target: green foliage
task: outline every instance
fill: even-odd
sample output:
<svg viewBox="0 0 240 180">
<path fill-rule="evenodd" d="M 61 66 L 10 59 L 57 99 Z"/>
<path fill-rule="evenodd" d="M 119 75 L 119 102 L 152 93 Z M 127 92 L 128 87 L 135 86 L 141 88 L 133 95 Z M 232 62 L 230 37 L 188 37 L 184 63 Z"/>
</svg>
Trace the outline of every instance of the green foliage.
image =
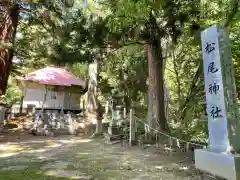
<svg viewBox="0 0 240 180">
<path fill-rule="evenodd" d="M 187 139 L 203 139 L 207 137 L 207 123 L 202 121 L 205 111 L 204 86 L 202 68 L 202 58 L 200 44 L 200 31 L 215 23 L 222 25 L 230 24 L 231 30 L 232 50 L 236 73 L 237 90 L 240 91 L 240 65 L 239 61 L 240 53 L 240 35 L 239 31 L 240 25 L 238 21 L 239 13 L 239 5 L 232 1 L 216 0 L 208 1 L 186 0 L 149 1 L 143 0 L 108 0 L 102 1 L 98 7 L 94 7 L 94 2 L 90 1 L 88 7 L 78 0 L 73 4 L 69 1 L 56 1 L 38 0 L 25 6 L 30 11 L 22 15 L 18 29 L 22 37 L 16 40 L 15 48 L 16 56 L 24 58 L 24 62 L 13 65 L 18 71 L 24 72 L 50 64 L 65 65 L 78 76 L 86 79 L 88 75 L 88 63 L 94 59 L 100 61 L 100 78 L 99 87 L 101 91 L 102 100 L 108 99 L 112 91 L 117 91 L 123 94 L 125 102 L 128 107 L 134 102 L 141 107 L 136 113 L 141 113 L 142 117 L 146 117 L 148 87 L 147 86 L 148 72 L 147 55 L 145 47 L 152 39 L 161 39 L 162 55 L 166 64 L 164 78 L 170 93 L 168 120 L 174 135 Z M 11 102 L 20 95 L 15 95 L 14 87 L 10 85 L 6 95 L 5 101 Z"/>
<path fill-rule="evenodd" d="M 88 64 L 86 63 L 75 63 L 70 67 L 72 72 L 78 77 L 82 78 L 83 79 L 87 79 L 88 77 Z"/>
<path fill-rule="evenodd" d="M 124 35 L 125 39 L 131 41 L 135 38 L 137 40 L 142 39 L 148 41 L 151 35 L 162 37 L 171 35 L 175 41 L 180 34 L 184 31 L 184 23 L 188 21 L 190 23 L 199 17 L 198 1 L 177 1 L 173 0 L 167 1 L 146 1 L 142 0 L 138 1 L 128 0 L 119 1 L 109 2 L 111 11 L 112 13 L 109 17 L 109 25 L 111 30 L 115 32 L 120 32 Z M 153 30 L 150 29 L 153 28 Z"/>
<path fill-rule="evenodd" d="M 235 77 L 237 92 L 239 92 L 240 90 L 240 48 L 239 50 L 240 44 L 240 40 L 239 42 L 240 34 L 239 30 L 240 26 L 240 24 L 239 22 L 235 24 L 233 25 L 235 26 L 232 26 L 230 37 L 231 37 L 232 45 L 232 55 L 234 63 L 235 69 Z M 240 93 L 236 93 L 238 94 L 238 99 L 240 99 Z"/>
<path fill-rule="evenodd" d="M 8 87 L 4 96 L 2 98 L 1 96 L 0 102 L 7 105 L 8 106 L 10 106 L 14 104 L 15 103 L 19 103 L 21 99 L 22 95 L 22 93 L 21 89 L 19 89 L 12 77 L 9 78 Z"/>
<path fill-rule="evenodd" d="M 146 97 L 147 87 L 146 82 L 148 74 L 147 64 L 147 60 L 146 55 L 144 51 L 144 47 L 140 45 L 130 45 L 132 46 L 125 47 L 118 50 L 113 53 L 108 57 L 101 62 L 100 79 L 100 84 L 99 84 L 101 91 L 105 96 L 109 96 L 112 92 L 117 91 L 124 95 L 125 103 L 128 109 L 133 102 L 138 102 L 138 104 L 146 104 Z"/>
</svg>

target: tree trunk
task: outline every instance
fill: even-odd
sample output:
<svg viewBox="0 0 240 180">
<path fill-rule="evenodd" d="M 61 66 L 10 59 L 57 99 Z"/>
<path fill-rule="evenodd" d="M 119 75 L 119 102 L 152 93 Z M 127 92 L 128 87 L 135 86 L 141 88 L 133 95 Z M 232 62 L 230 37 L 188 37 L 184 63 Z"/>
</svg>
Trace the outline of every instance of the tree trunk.
<svg viewBox="0 0 240 180">
<path fill-rule="evenodd" d="M 0 104 L 0 132 L 3 130 L 5 117 L 5 107 L 4 106 Z"/>
<path fill-rule="evenodd" d="M 13 51 L 13 45 L 16 33 L 19 17 L 19 5 L 17 4 L 13 4 L 7 0 L 2 0 L 0 3 L 0 43 L 4 43 L 0 45 L 0 96 L 4 94 L 6 90 L 8 78 L 11 70 L 12 65 Z"/>
<path fill-rule="evenodd" d="M 148 63 L 149 74 L 148 81 L 149 79 L 148 102 L 148 118 L 149 126 L 153 127 L 154 129 L 159 130 L 167 132 L 169 131 L 168 125 L 166 119 L 165 109 L 164 82 L 164 70 L 165 62 L 164 62 L 162 46 L 161 40 L 164 35 L 159 27 L 158 27 L 156 19 L 151 12 L 149 15 L 149 20 L 145 25 L 145 32 L 144 36 L 147 43 Z M 151 136 L 155 134 L 154 130 L 153 129 L 149 129 Z"/>
<path fill-rule="evenodd" d="M 20 101 L 20 105 L 19 114 L 22 114 L 23 112 L 23 107 L 24 95 L 22 95 Z"/>
<path fill-rule="evenodd" d="M 101 105 L 99 102 L 98 97 L 97 87 L 99 70 L 99 64 L 96 59 L 96 61 L 95 62 L 90 64 L 89 67 L 89 76 L 88 87 L 87 106 L 87 113 L 89 120 L 95 123 L 96 123 L 96 133 L 101 133 L 102 131 L 102 115 L 103 113 Z"/>
<path fill-rule="evenodd" d="M 165 114 L 165 110 L 164 91 L 164 63 L 162 55 L 161 41 L 159 40 L 155 40 L 158 38 L 154 38 L 153 40 L 149 42 L 147 46 L 148 56 L 149 79 L 149 83 L 148 102 L 148 114 L 149 126 L 154 127 L 163 131 L 168 131 L 168 127 Z"/>
</svg>

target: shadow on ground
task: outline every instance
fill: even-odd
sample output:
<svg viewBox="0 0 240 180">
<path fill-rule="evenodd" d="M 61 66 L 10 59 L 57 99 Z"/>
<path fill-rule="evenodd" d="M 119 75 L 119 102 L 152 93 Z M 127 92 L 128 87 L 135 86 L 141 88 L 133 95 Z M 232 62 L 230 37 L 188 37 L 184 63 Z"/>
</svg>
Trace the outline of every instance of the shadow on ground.
<svg viewBox="0 0 240 180">
<path fill-rule="evenodd" d="M 8 142 L 0 144 L 0 180 L 4 179 L 9 180 L 14 179 L 23 180 L 32 180 L 69 179 L 88 180 L 86 179 L 111 180 L 153 180 L 166 179 L 170 180 L 191 179 L 193 180 L 201 178 L 194 169 L 191 164 L 188 164 L 185 158 L 174 156 L 167 156 L 163 154 L 153 152 L 149 150 L 143 150 L 136 147 L 130 148 L 119 145 L 107 145 L 101 140 L 95 140 L 86 138 L 67 136 L 62 136 L 60 137 L 35 137 L 29 138 L 25 141 Z"/>
</svg>

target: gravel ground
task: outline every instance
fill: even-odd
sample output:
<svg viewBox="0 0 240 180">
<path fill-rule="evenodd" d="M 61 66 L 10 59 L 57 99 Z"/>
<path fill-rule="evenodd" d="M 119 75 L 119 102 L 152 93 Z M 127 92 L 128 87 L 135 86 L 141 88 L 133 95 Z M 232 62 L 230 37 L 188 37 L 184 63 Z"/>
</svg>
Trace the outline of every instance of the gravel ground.
<svg viewBox="0 0 240 180">
<path fill-rule="evenodd" d="M 120 144 L 112 145 L 104 144 L 103 140 L 68 136 L 54 137 L 28 137 L 26 138 L 20 138 L 15 141 L 7 142 L 0 144 L 0 179 L 12 180 L 10 179 L 31 180 L 62 179 L 64 180 L 69 179 L 88 180 L 86 179 L 109 180 L 164 180 L 201 179 L 198 171 L 194 169 L 192 164 L 188 163 L 188 159 L 182 155 L 169 155 L 155 148 L 142 149 L 138 147 L 125 147 Z"/>
</svg>

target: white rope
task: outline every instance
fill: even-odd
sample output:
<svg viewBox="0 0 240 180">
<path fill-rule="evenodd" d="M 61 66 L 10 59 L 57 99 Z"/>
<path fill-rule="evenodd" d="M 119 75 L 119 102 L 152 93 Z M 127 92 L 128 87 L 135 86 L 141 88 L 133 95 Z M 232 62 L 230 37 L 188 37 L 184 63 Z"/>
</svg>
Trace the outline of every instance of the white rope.
<svg viewBox="0 0 240 180">
<path fill-rule="evenodd" d="M 150 126 L 144 122 L 139 118 L 135 115 L 134 115 L 137 120 L 144 124 L 144 125 L 149 127 L 151 129 L 165 136 L 171 138 L 169 139 L 174 139 L 179 141 L 182 142 L 193 145 L 200 146 L 205 148 L 206 146 L 200 144 L 194 143 L 180 139 L 175 137 L 171 136 L 170 135 L 160 131 Z"/>
</svg>

